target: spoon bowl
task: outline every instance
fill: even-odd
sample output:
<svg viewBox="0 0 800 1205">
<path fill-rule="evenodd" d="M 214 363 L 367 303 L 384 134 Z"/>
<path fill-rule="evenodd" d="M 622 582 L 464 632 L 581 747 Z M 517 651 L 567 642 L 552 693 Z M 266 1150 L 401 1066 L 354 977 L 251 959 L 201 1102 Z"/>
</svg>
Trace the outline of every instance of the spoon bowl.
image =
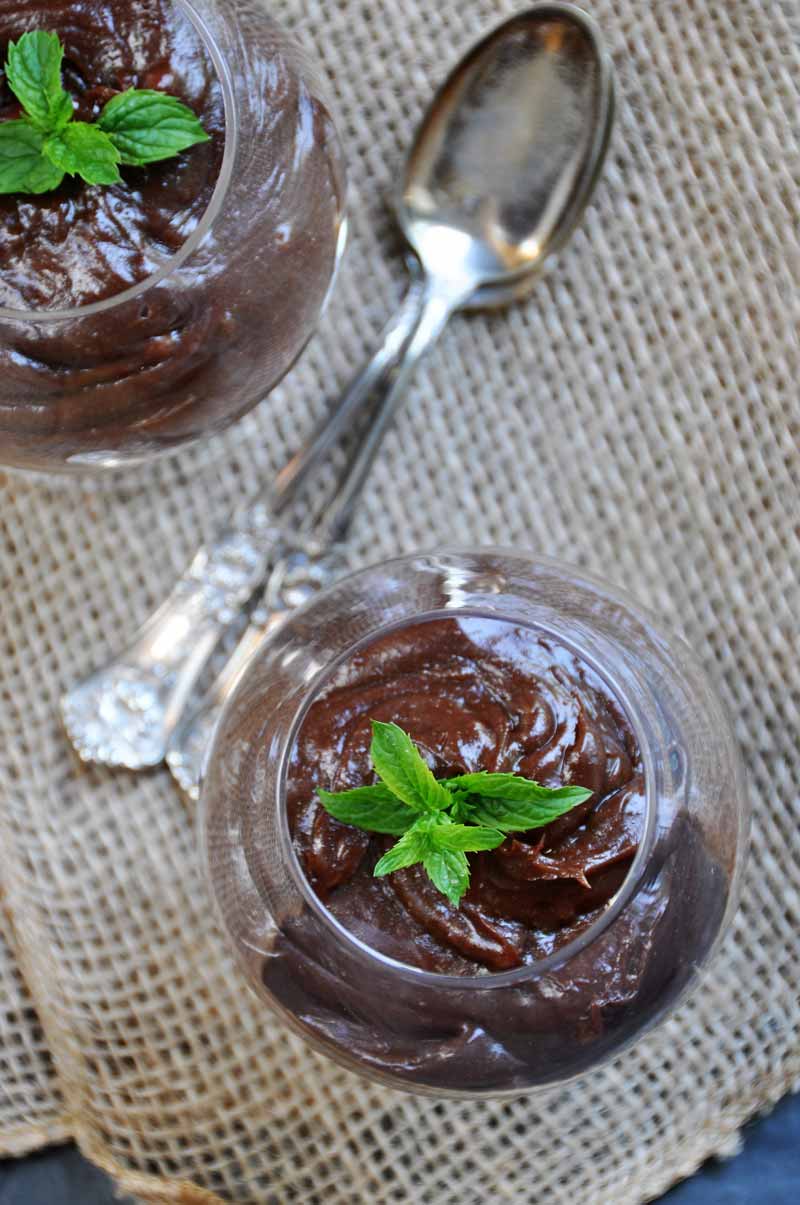
<svg viewBox="0 0 800 1205">
<path fill-rule="evenodd" d="M 396 209 L 400 225 L 428 275 L 458 283 L 471 280 L 474 293 L 464 299 L 463 306 L 496 305 L 525 293 L 548 255 L 565 242 L 581 216 L 603 164 L 613 120 L 613 68 L 594 21 L 572 5 L 539 4 L 509 20 L 486 36 L 460 61 L 434 97 L 409 153 Z"/>
</svg>

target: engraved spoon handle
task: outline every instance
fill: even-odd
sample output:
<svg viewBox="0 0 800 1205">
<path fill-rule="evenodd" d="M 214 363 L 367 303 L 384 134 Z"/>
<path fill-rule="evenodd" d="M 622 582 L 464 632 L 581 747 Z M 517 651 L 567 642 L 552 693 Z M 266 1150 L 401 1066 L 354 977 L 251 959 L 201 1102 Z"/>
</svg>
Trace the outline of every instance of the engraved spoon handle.
<svg viewBox="0 0 800 1205">
<path fill-rule="evenodd" d="M 182 718 L 172 734 L 166 754 L 167 764 L 177 783 L 191 800 L 198 800 L 205 757 L 222 709 L 252 655 L 281 627 L 295 610 L 346 572 L 348 564 L 343 551 L 309 543 L 305 549 L 291 551 L 278 562 L 272 573 L 263 599 L 227 663 L 197 708 Z"/>
<path fill-rule="evenodd" d="M 210 656 L 230 622 L 254 594 L 272 566 L 295 541 L 277 525 L 276 515 L 293 497 L 351 422 L 367 407 L 374 392 L 389 382 L 418 323 L 424 283 L 416 278 L 398 312 L 388 323 L 378 350 L 304 446 L 271 485 L 238 508 L 217 540 L 200 548 L 191 565 L 160 608 L 151 616 L 119 655 L 67 693 L 62 702 L 62 714 L 67 734 L 82 759 L 137 770 L 157 765 L 164 758 L 170 737 Z"/>
<path fill-rule="evenodd" d="M 285 537 L 267 510 L 251 509 L 249 524 L 240 516 L 239 524 L 224 531 L 213 544 L 202 547 L 161 607 L 144 624 L 121 655 L 72 689 L 62 700 L 62 714 L 68 736 L 83 760 L 136 769 L 153 766 L 163 760 L 169 733 L 175 726 L 197 680 L 226 627 L 247 602 L 268 571 L 273 558 L 285 544 Z"/>
</svg>

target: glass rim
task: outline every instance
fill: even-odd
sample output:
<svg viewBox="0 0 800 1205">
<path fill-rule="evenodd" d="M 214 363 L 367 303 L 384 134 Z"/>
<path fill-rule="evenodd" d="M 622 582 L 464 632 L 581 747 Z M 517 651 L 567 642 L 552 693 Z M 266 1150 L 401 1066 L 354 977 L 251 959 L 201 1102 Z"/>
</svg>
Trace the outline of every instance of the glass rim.
<svg viewBox="0 0 800 1205">
<path fill-rule="evenodd" d="M 196 227 L 174 255 L 155 271 L 133 285 L 109 298 L 76 307 L 43 310 L 29 309 L 22 310 L 0 306 L 0 320 L 19 323 L 52 324 L 78 320 L 84 317 L 108 312 L 137 298 L 158 285 L 185 262 L 202 243 L 221 210 L 233 176 L 233 166 L 239 135 L 232 77 L 227 63 L 220 51 L 213 34 L 195 6 L 194 0 L 171 0 L 187 17 L 199 34 L 211 58 L 222 88 L 225 122 L 223 159 L 210 201 Z"/>
<path fill-rule="evenodd" d="M 606 686 L 630 723 L 642 757 L 645 787 L 645 819 L 639 846 L 624 880 L 601 914 L 574 938 L 548 955 L 507 971 L 456 975 L 425 970 L 384 954 L 360 939 L 337 920 L 313 890 L 303 870 L 291 839 L 285 802 L 289 760 L 302 724 L 318 694 L 342 665 L 374 640 L 415 623 L 464 616 L 524 624 L 518 617 L 506 620 L 497 613 L 482 611 L 478 603 L 462 609 L 441 607 L 423 611 L 378 627 L 352 644 L 316 674 L 304 691 L 281 749 L 276 782 L 276 802 L 280 848 L 288 871 L 314 916 L 365 961 L 424 985 L 446 989 L 474 990 L 517 985 L 561 967 L 592 944 L 619 916 L 634 896 L 653 848 L 656 823 L 656 786 L 653 756 L 642 736 L 643 726 L 640 711 L 616 677 L 598 664 L 591 652 L 553 626 L 538 621 L 527 626 L 551 637 L 567 647 L 590 666 Z M 401 557 L 370 566 L 366 573 L 410 558 Z M 327 590 L 311 606 L 328 596 Z M 482 550 L 503 553 L 500 549 Z"/>
</svg>

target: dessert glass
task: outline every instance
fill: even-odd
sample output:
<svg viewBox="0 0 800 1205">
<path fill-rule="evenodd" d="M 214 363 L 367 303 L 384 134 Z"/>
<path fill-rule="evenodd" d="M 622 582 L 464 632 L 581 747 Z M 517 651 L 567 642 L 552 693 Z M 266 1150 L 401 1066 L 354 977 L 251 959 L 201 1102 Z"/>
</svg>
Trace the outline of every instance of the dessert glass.
<svg viewBox="0 0 800 1205">
<path fill-rule="evenodd" d="M 194 24 L 217 72 L 224 95 L 226 130 L 223 162 L 211 202 L 195 231 L 156 273 L 110 299 L 68 310 L 23 311 L 0 308 L 0 386 L 0 465 L 38 471 L 80 471 L 129 465 L 178 448 L 225 428 L 261 400 L 285 374 L 312 335 L 333 279 L 344 238 L 344 181 L 340 146 L 316 74 L 301 49 L 277 27 L 262 4 L 223 0 L 172 0 Z"/>
<path fill-rule="evenodd" d="M 417 554 L 375 566 L 341 581 L 295 615 L 252 661 L 222 716 L 207 763 L 202 802 L 202 845 L 208 876 L 225 932 L 252 988 L 312 1045 L 351 1069 L 407 1091 L 455 1096 L 514 1094 L 570 1079 L 615 1054 L 671 1010 L 708 964 L 735 910 L 747 841 L 749 809 L 742 764 L 727 720 L 691 650 L 630 598 L 573 567 L 509 550 Z M 377 953 L 341 926 L 311 890 L 292 846 L 283 802 L 288 760 L 303 717 L 335 668 L 377 635 L 426 617 L 468 615 L 508 620 L 567 645 L 599 674 L 628 717 L 643 754 L 647 802 L 644 831 L 628 876 L 602 916 L 549 957 L 507 972 L 448 976 L 412 967 Z"/>
</svg>

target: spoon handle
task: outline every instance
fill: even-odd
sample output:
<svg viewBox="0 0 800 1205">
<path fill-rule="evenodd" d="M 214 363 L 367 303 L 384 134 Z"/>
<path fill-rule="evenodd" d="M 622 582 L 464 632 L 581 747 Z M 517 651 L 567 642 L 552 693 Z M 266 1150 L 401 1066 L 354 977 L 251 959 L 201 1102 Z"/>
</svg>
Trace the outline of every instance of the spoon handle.
<svg viewBox="0 0 800 1205">
<path fill-rule="evenodd" d="M 474 289 L 474 283 L 448 282 L 424 276 L 421 288 L 409 292 L 405 307 L 412 320 L 404 344 L 393 346 L 390 353 L 385 343 L 378 353 L 383 359 L 383 369 L 369 396 L 371 415 L 368 425 L 348 462 L 343 478 L 314 530 L 315 536 L 323 544 L 335 544 L 346 538 L 357 505 L 373 465 L 416 367 L 438 339 L 449 319 Z"/>
<path fill-rule="evenodd" d="M 226 628 L 245 605 L 286 543 L 268 508 L 261 506 L 242 513 L 209 545 L 201 546 L 191 564 L 159 609 L 142 625 L 126 648 L 106 665 L 73 687 L 62 699 L 62 718 L 69 738 L 82 760 L 137 770 L 157 765 L 164 757 L 168 735 L 178 721 L 193 688 Z"/>
<path fill-rule="evenodd" d="M 342 436 L 359 418 L 376 393 L 390 379 L 401 356 L 417 326 L 426 283 L 418 266 L 412 268 L 411 285 L 399 308 L 384 328 L 378 349 L 345 390 L 330 412 L 322 418 L 315 431 L 279 472 L 271 489 L 272 506 L 278 510 L 291 500 L 316 467 L 323 461 Z"/>
</svg>

